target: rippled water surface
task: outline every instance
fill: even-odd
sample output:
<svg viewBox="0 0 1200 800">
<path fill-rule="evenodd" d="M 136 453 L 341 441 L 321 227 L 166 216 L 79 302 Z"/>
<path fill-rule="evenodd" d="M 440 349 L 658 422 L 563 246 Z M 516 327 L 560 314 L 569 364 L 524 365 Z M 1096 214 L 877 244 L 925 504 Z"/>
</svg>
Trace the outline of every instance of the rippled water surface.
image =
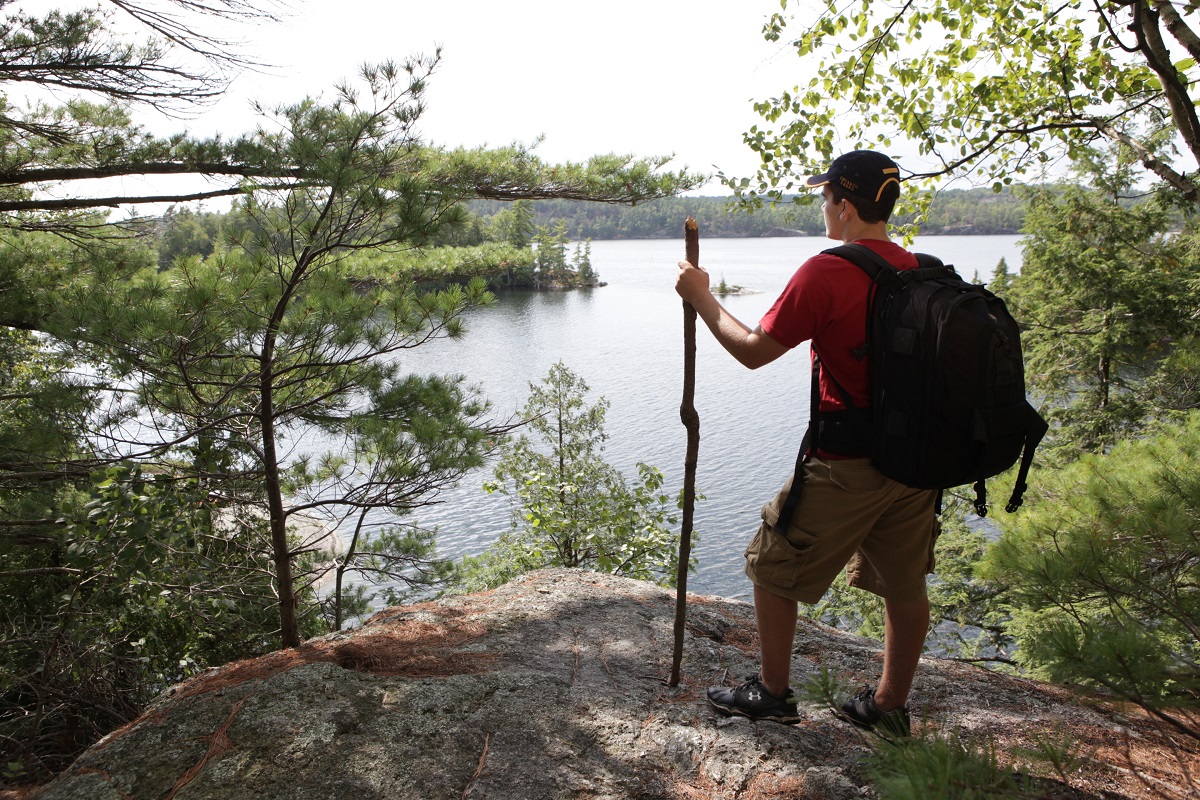
<svg viewBox="0 0 1200 800">
<path fill-rule="evenodd" d="M 550 366 L 560 360 L 586 380 L 594 398 L 603 396 L 611 402 L 606 423 L 608 460 L 632 477 L 638 460 L 662 470 L 673 495 L 682 485 L 685 432 L 678 416 L 682 390 L 682 304 L 673 290 L 676 263 L 682 256 L 682 240 L 593 241 L 592 262 L 607 286 L 588 291 L 504 294 L 494 306 L 471 313 L 466 336 L 457 341 L 437 341 L 404 355 L 404 365 L 419 373 L 462 373 L 492 401 L 496 418 L 506 418 L 523 405 L 530 383 L 544 379 Z M 689 590 L 732 597 L 748 596 L 750 586 L 742 574 L 742 550 L 757 525 L 759 510 L 791 471 L 808 414 L 808 352 L 804 346 L 756 372 L 744 369 L 718 347 L 701 322 L 698 333 L 696 404 L 702 429 L 696 487 L 708 498 L 696 506 L 698 570 L 689 579 Z M 701 261 L 714 277 L 756 292 L 725 298 L 724 305 L 752 328 L 801 261 L 833 243 L 817 238 L 776 238 L 772 239 L 701 239 Z M 470 474 L 417 518 L 420 525 L 439 527 L 439 548 L 446 557 L 478 552 L 509 527 L 508 499 L 481 491 L 489 468 Z M 963 277 L 986 280 L 1002 256 L 1013 271 L 1021 264 L 1018 236 L 922 237 L 912 249 L 931 252 L 956 265 Z"/>
</svg>

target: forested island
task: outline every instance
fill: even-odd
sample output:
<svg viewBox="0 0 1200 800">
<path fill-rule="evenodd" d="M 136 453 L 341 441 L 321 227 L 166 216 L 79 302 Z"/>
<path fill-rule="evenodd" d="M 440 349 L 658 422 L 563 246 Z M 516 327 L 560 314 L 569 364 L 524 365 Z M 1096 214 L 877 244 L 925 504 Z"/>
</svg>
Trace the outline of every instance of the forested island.
<svg viewBox="0 0 1200 800">
<path fill-rule="evenodd" d="M 591 261 L 590 239 L 650 239 L 679 237 L 682 221 L 691 215 L 700 221 L 707 237 L 823 236 L 824 230 L 819 203 L 805 195 L 781 203 L 748 210 L 727 196 L 657 198 L 628 206 L 571 200 L 472 201 L 465 204 L 460 222 L 439 230 L 422 246 L 398 250 L 358 252 L 346 260 L 345 271 L 365 282 L 381 272 L 407 275 L 429 289 L 482 277 L 492 290 L 517 289 L 554 290 L 603 285 Z M 919 229 L 925 235 L 953 234 L 968 235 L 1020 233 L 1025 209 L 1019 190 L 949 190 L 936 194 Z M 168 209 L 154 228 L 158 264 L 164 270 L 181 258 L 206 257 L 249 234 L 247 218 L 238 206 L 225 214 L 183 204 Z M 898 225 L 915 222 L 911 215 L 896 217 Z"/>
</svg>

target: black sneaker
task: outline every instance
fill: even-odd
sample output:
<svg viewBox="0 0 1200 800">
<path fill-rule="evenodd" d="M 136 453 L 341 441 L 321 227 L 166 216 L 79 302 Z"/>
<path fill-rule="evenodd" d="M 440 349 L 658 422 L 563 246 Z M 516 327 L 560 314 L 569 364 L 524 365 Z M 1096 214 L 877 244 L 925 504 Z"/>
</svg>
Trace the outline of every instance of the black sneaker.
<svg viewBox="0 0 1200 800">
<path fill-rule="evenodd" d="M 861 728 L 874 731 L 885 736 L 910 736 L 910 719 L 907 707 L 902 707 L 886 712 L 879 708 L 874 700 L 875 689 L 871 687 L 863 687 L 859 692 L 851 697 L 841 705 L 841 714 L 848 721 Z"/>
<path fill-rule="evenodd" d="M 756 720 L 767 720 L 787 724 L 794 724 L 801 721 L 791 688 L 781 697 L 770 693 L 762 683 L 758 674 L 749 677 L 744 683 L 732 688 L 724 687 L 710 687 L 707 691 L 708 701 L 720 712 L 727 715 L 737 715 Z"/>
</svg>

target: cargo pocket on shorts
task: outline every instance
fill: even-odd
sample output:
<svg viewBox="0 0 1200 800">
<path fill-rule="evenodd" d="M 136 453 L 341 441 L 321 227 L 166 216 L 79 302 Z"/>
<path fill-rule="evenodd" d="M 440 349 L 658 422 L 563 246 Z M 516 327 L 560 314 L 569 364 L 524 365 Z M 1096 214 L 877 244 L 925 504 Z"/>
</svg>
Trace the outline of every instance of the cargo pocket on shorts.
<svg viewBox="0 0 1200 800">
<path fill-rule="evenodd" d="M 928 565 L 927 563 L 926 574 L 932 574 L 935 570 L 936 563 L 935 548 L 942 531 L 942 527 L 940 518 L 935 516 L 933 520 L 933 527 L 929 542 Z"/>
<path fill-rule="evenodd" d="M 815 537 L 794 527 L 789 532 L 789 537 L 781 536 L 765 521 L 759 528 L 757 533 L 745 553 L 747 575 L 757 584 L 787 589 L 794 588 L 800 581 L 803 566 L 808 559 Z"/>
</svg>

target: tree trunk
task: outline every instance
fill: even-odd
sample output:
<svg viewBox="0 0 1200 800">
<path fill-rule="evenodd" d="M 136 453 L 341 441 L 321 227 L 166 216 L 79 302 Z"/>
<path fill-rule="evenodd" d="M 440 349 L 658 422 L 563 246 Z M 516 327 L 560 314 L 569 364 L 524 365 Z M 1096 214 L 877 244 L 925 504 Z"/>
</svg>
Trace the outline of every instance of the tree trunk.
<svg viewBox="0 0 1200 800">
<path fill-rule="evenodd" d="M 287 540 L 286 517 L 284 509 L 275 434 L 273 396 L 273 372 L 271 368 L 273 356 L 273 338 L 267 336 L 261 358 L 260 396 L 261 400 L 260 421 L 262 430 L 264 479 L 269 511 L 272 547 L 279 598 L 281 642 L 283 648 L 294 648 L 300 645 L 297 617 L 297 604 L 291 567 L 289 544 Z"/>
<path fill-rule="evenodd" d="M 334 620 L 334 631 L 341 630 L 343 619 L 343 609 L 342 596 L 344 577 L 345 573 L 356 554 L 361 532 L 368 509 L 363 509 L 360 513 L 352 538 L 337 566 L 335 573 Z"/>
<path fill-rule="evenodd" d="M 1111 370 L 1111 358 L 1110 354 L 1114 349 L 1112 343 L 1112 309 L 1106 309 L 1103 324 L 1103 349 L 1099 358 L 1098 371 L 1098 403 L 1100 412 L 1108 409 L 1110 398 Z"/>
</svg>

